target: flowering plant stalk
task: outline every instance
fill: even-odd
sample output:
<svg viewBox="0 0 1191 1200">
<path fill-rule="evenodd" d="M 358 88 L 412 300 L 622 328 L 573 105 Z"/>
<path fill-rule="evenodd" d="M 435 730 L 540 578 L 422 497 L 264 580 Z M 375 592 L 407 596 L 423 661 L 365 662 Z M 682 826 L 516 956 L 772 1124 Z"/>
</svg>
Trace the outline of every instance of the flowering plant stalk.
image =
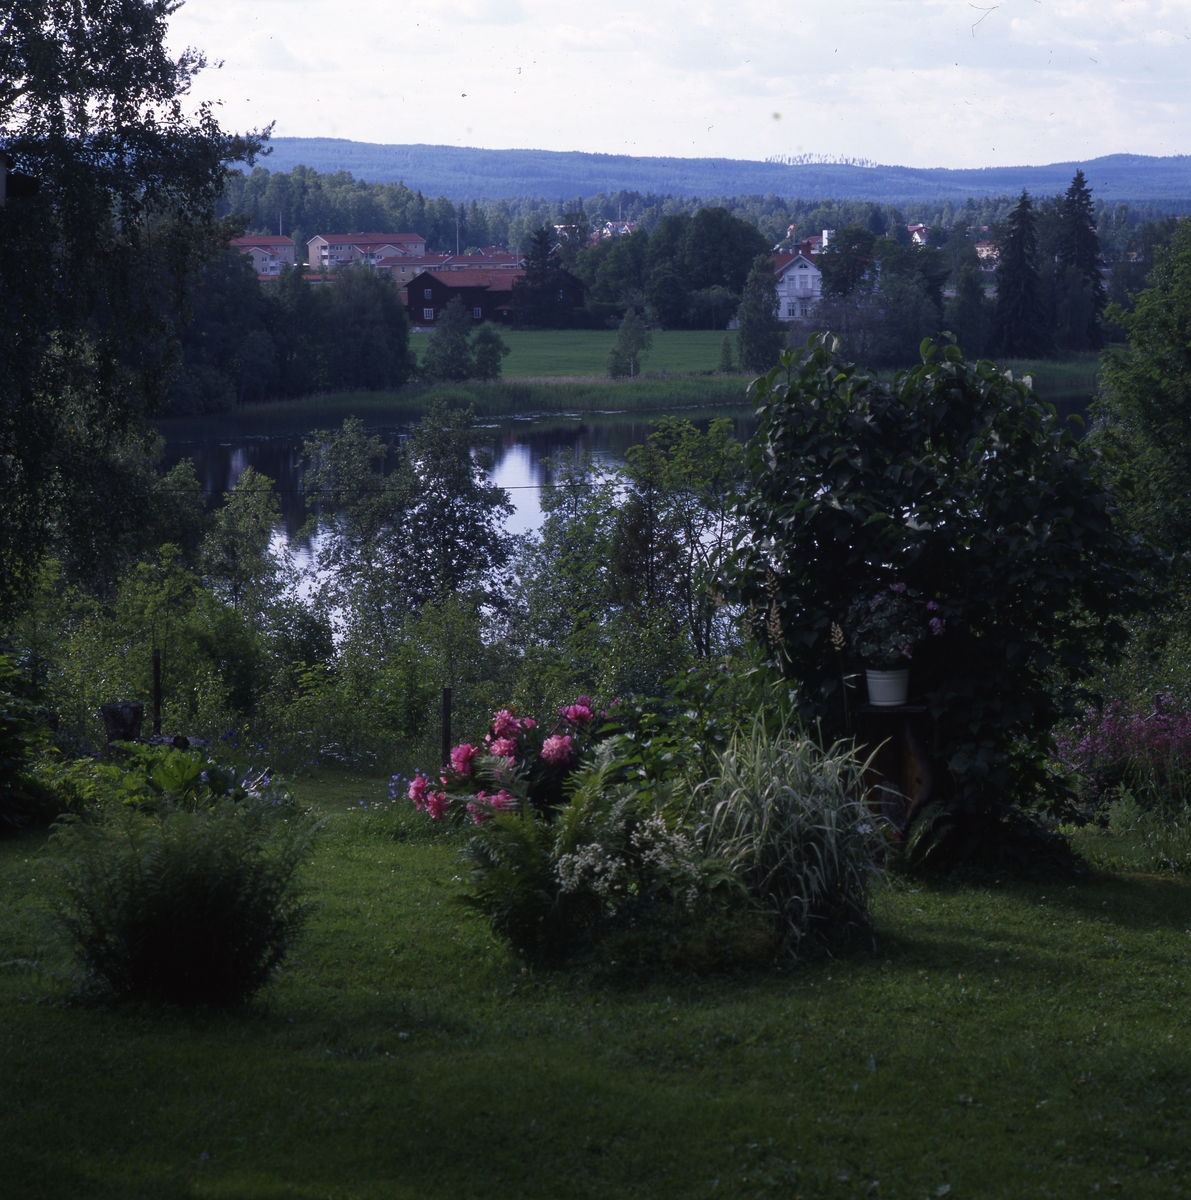
<svg viewBox="0 0 1191 1200">
<path fill-rule="evenodd" d="M 927 635 L 940 636 L 945 632 L 945 623 L 940 614 L 940 607 L 934 600 L 923 602 L 920 594 L 899 581 L 877 589 L 867 589 L 856 598 L 849 610 L 844 623 L 855 651 L 872 669 L 891 670 L 908 667 L 912 659 L 914 646 Z"/>
<path fill-rule="evenodd" d="M 526 803 L 545 816 L 563 801 L 563 784 L 599 736 L 591 699 L 580 695 L 574 703 L 559 709 L 557 723 L 548 731 L 531 718 L 518 716 L 512 707 L 495 712 L 490 728 L 479 747 L 465 742 L 451 749 L 449 765 L 442 770 L 436 782 L 423 772 L 416 773 L 406 793 L 417 809 L 436 821 L 452 816 L 480 824 L 496 814 Z"/>
</svg>

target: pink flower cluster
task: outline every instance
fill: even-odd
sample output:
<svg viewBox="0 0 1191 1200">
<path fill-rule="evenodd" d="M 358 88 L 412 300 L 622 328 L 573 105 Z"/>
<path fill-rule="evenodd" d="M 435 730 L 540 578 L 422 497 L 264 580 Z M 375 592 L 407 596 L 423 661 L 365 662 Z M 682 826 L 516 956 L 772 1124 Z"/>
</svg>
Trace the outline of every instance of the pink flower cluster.
<svg viewBox="0 0 1191 1200">
<path fill-rule="evenodd" d="M 1158 694 L 1150 714 L 1130 713 L 1121 702 L 1113 702 L 1099 712 L 1092 708 L 1072 731 L 1056 739 L 1060 756 L 1080 772 L 1101 772 L 1119 768 L 1148 768 L 1160 777 L 1184 768 L 1191 760 L 1191 713 L 1172 711 L 1172 697 Z"/>
<path fill-rule="evenodd" d="M 592 701 L 585 695 L 580 695 L 572 705 L 560 707 L 558 713 L 561 718 L 574 725 L 585 725 L 593 719 Z"/>
<path fill-rule="evenodd" d="M 452 748 L 450 755 L 450 765 L 452 770 L 460 775 L 470 775 L 472 759 L 479 753 L 479 748 L 468 743 L 464 743 Z"/>
<path fill-rule="evenodd" d="M 552 765 L 564 765 L 569 762 L 573 754 L 572 739 L 571 734 L 551 736 L 544 741 L 541 752 L 542 759 Z"/>
<path fill-rule="evenodd" d="M 416 810 L 426 812 L 433 820 L 439 820 L 444 817 L 450 805 L 450 799 L 445 790 L 431 787 L 428 777 L 418 771 L 411 782 L 407 793 L 409 798 L 414 804 Z"/>
<path fill-rule="evenodd" d="M 477 825 L 481 824 L 493 814 L 506 811 L 514 806 L 517 799 L 505 789 L 501 789 L 491 794 L 481 790 L 476 794 L 475 800 L 467 803 L 467 810 L 473 822 Z"/>
<path fill-rule="evenodd" d="M 488 753 L 495 757 L 512 760 L 516 755 L 518 734 L 536 727 L 536 722 L 529 718 L 517 718 L 509 709 L 503 709 L 494 714 L 490 733 L 485 736 L 485 743 Z"/>
</svg>

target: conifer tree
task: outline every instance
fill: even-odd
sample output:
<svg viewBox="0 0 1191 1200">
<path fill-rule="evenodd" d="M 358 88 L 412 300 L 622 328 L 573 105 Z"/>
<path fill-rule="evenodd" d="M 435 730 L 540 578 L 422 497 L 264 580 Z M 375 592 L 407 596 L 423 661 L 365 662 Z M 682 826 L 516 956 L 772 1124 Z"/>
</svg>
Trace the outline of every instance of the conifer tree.
<svg viewBox="0 0 1191 1200">
<path fill-rule="evenodd" d="M 1000 237 L 994 343 L 997 352 L 1012 357 L 1029 357 L 1049 353 L 1052 344 L 1044 307 L 1038 265 L 1039 250 L 1036 213 L 1028 192 L 1023 189 L 1019 202 L 1011 213 Z"/>
<path fill-rule="evenodd" d="M 1107 303 L 1107 294 L 1103 276 L 1103 265 L 1090 190 L 1081 169 L 1077 171 L 1059 206 L 1059 239 L 1056 258 L 1059 266 L 1075 286 L 1084 292 L 1088 303 L 1078 307 L 1091 309 L 1091 316 L 1086 322 L 1086 340 L 1091 349 L 1099 349 L 1104 341 L 1099 319 Z"/>
</svg>

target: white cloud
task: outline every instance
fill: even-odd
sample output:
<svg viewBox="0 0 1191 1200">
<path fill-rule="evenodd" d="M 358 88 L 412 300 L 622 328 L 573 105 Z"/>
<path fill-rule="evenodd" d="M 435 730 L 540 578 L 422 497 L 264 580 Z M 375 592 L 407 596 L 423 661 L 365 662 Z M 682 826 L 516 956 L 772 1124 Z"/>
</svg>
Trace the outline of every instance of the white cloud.
<svg viewBox="0 0 1191 1200">
<path fill-rule="evenodd" d="M 1118 151 L 1191 152 L 1191 0 L 799 0 L 726 0 L 726 4 L 614 0 L 585 8 L 543 0 L 335 0 L 190 0 L 173 20 L 172 42 L 197 46 L 227 65 L 195 80 L 196 98 L 223 98 L 222 119 L 231 128 L 276 122 L 280 134 L 675 155 L 753 157 L 810 151 L 918 165 L 970 166 L 1062 160 Z"/>
</svg>

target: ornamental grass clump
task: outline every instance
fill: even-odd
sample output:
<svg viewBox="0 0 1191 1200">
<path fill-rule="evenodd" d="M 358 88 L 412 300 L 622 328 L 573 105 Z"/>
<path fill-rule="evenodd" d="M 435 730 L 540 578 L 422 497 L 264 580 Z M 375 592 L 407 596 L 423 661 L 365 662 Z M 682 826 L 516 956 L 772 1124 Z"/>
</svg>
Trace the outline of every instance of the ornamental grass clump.
<svg viewBox="0 0 1191 1200">
<path fill-rule="evenodd" d="M 770 913 L 778 926 L 780 944 L 795 953 L 811 940 L 832 940 L 868 926 L 868 890 L 878 871 L 885 844 L 865 803 L 864 762 L 841 742 L 825 750 L 808 737 L 788 731 L 771 737 L 759 722 L 749 731 L 738 733 L 718 758 L 716 769 L 695 791 L 708 855 L 726 862 L 755 903 Z"/>
<path fill-rule="evenodd" d="M 315 827 L 279 819 L 259 806 L 221 806 L 209 811 L 188 811 L 171 807 L 152 815 L 127 809 L 99 824 L 73 820 L 58 827 L 51 841 L 56 852 L 57 886 L 53 896 L 56 920 L 74 953 L 88 989 L 108 998 L 185 1006 L 240 1004 L 258 992 L 289 951 L 307 916 L 296 875 Z"/>
</svg>

